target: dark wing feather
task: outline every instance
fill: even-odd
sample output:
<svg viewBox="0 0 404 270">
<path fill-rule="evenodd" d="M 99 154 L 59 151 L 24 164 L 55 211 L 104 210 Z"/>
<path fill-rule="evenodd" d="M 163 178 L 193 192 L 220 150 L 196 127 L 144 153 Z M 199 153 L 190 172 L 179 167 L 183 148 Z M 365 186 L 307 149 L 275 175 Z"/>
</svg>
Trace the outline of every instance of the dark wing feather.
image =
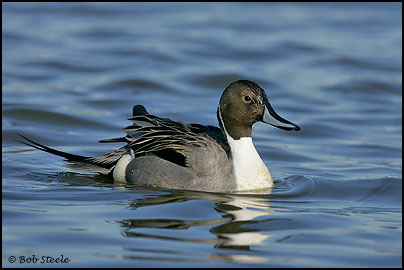
<svg viewBox="0 0 404 270">
<path fill-rule="evenodd" d="M 225 151 L 229 156 L 230 153 L 230 146 L 229 146 L 226 138 L 221 129 L 217 127 L 209 125 L 202 125 L 193 123 L 188 125 L 191 131 L 200 134 L 205 134 L 214 139 Z"/>
<path fill-rule="evenodd" d="M 138 116 L 148 114 L 147 110 L 146 109 L 143 105 L 135 105 L 133 108 L 133 116 Z"/>
<path fill-rule="evenodd" d="M 186 166 L 186 152 L 189 151 L 189 147 L 203 147 L 216 141 L 225 148 L 227 144 L 220 129 L 212 126 L 204 126 L 196 124 L 188 125 L 179 121 L 174 121 L 167 118 L 160 118 L 156 116 L 148 114 L 144 114 L 134 116 L 129 119 L 133 124 L 123 129 L 128 135 L 124 138 L 128 143 L 136 155 L 143 155 L 148 153 L 152 153 L 162 158 L 182 166 Z"/>
</svg>

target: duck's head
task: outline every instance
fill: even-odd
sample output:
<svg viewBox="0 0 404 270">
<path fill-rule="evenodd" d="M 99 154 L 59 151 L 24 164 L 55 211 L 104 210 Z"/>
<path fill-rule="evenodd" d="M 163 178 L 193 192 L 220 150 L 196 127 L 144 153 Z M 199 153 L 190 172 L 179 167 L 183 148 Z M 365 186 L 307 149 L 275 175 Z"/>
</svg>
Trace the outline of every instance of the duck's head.
<svg viewBox="0 0 404 270">
<path fill-rule="evenodd" d="M 270 104 L 264 90 L 254 82 L 246 80 L 240 80 L 230 84 L 224 91 L 221 97 L 217 112 L 220 125 L 233 139 L 237 140 L 243 137 L 251 137 L 252 125 L 257 122 L 260 121 L 285 130 L 300 130 L 300 128 L 295 124 L 279 116 L 274 110 Z"/>
</svg>

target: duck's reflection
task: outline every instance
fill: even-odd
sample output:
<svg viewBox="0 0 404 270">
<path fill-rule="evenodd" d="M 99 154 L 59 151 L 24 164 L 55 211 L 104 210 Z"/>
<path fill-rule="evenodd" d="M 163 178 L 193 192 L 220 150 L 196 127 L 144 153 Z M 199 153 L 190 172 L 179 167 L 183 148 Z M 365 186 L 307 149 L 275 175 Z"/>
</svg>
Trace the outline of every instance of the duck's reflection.
<svg viewBox="0 0 404 270">
<path fill-rule="evenodd" d="M 250 247 L 260 245 L 272 235 L 260 231 L 256 225 L 266 219 L 256 219 L 270 214 L 270 206 L 268 196 L 272 190 L 258 191 L 251 194 L 219 194 L 182 191 L 173 191 L 163 194 L 150 196 L 128 202 L 133 212 L 133 218 L 118 221 L 123 228 L 122 234 L 126 237 L 140 237 L 154 239 L 200 243 L 210 243 L 216 248 L 234 249 L 248 252 L 234 254 L 230 252 L 214 254 L 211 259 L 220 260 L 233 260 L 243 262 L 264 262 L 268 259 L 250 251 Z M 152 214 L 150 219 L 135 219 L 137 212 L 144 211 L 140 214 L 143 218 L 147 208 L 153 213 L 161 213 L 161 216 L 167 216 L 170 218 L 159 218 Z M 206 204 L 202 211 L 192 208 L 201 204 Z M 191 235 L 182 230 L 198 231 Z M 181 209 L 167 213 L 176 207 Z M 181 213 L 189 211 L 190 215 Z M 180 232 L 166 230 L 181 230 Z"/>
</svg>

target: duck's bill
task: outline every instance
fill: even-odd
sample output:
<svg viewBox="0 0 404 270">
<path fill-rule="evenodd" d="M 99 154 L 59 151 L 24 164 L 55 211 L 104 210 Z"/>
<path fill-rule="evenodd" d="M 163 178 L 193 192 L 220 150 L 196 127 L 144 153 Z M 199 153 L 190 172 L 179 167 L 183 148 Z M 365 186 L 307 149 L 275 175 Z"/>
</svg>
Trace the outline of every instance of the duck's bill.
<svg viewBox="0 0 404 270">
<path fill-rule="evenodd" d="M 300 127 L 299 127 L 295 124 L 279 116 L 274 110 L 271 105 L 267 101 L 265 108 L 263 119 L 262 121 L 275 127 L 286 130 L 296 130 L 296 131 L 300 130 Z"/>
</svg>

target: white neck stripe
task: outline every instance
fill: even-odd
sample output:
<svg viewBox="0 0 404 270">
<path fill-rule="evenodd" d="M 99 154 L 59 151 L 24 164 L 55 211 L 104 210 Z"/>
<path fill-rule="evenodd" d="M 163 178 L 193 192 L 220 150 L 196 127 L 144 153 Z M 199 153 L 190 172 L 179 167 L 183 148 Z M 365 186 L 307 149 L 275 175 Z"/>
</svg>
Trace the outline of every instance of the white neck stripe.
<svg viewBox="0 0 404 270">
<path fill-rule="evenodd" d="M 232 159 L 236 181 L 237 186 L 237 190 L 244 190 L 266 188 L 273 186 L 272 178 L 267 168 L 255 148 L 251 137 L 243 137 L 238 140 L 234 140 L 227 132 L 223 121 L 221 115 L 219 106 L 219 117 L 225 133 L 228 143 L 230 146 Z"/>
</svg>

